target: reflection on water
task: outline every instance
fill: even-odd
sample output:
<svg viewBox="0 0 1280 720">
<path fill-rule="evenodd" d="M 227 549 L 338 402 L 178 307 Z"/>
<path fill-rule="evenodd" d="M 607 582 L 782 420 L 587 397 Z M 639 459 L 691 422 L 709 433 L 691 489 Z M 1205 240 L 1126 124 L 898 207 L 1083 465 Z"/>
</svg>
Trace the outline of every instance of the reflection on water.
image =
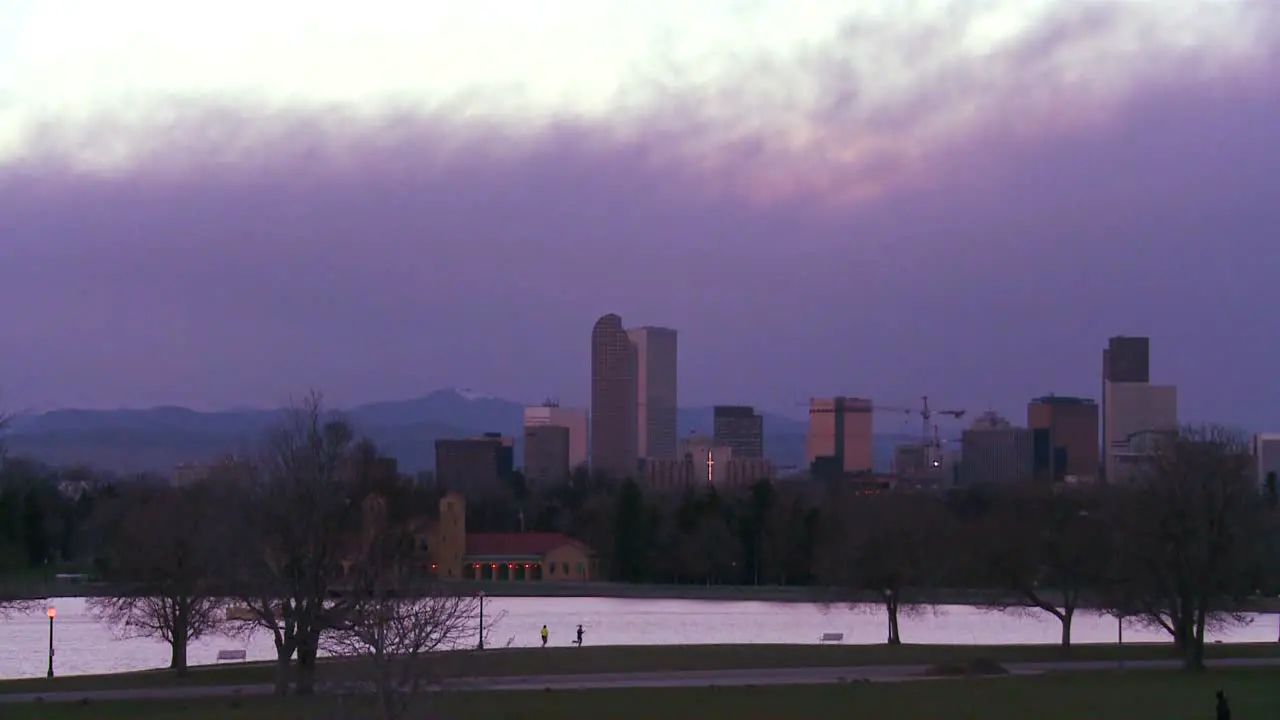
<svg viewBox="0 0 1280 720">
<path fill-rule="evenodd" d="M 550 628 L 550 645 L 570 645 L 577 625 L 584 625 L 586 645 L 764 643 L 816 643 L 824 632 L 842 632 L 847 644 L 873 644 L 885 641 L 885 620 L 877 608 L 846 608 L 797 603 L 783 603 L 587 598 L 501 598 L 486 599 L 485 612 L 491 647 L 539 645 L 538 631 L 544 623 Z M 167 667 L 170 658 L 167 644 L 144 639 L 122 640 L 87 614 L 82 597 L 52 601 L 58 612 L 55 628 L 55 668 L 58 675 L 102 673 Z M 1046 614 L 1013 615 L 992 613 L 969 607 L 953 606 L 902 620 L 903 642 L 945 644 L 1021 644 L 1056 643 L 1060 639 L 1060 623 Z M 44 677 L 47 663 L 48 623 L 42 610 L 0 621 L 0 678 Z M 219 649 L 244 649 L 249 660 L 273 660 L 274 648 L 270 637 L 260 632 L 248 640 L 212 637 L 195 641 L 189 651 L 191 664 L 214 663 Z M 1117 626 L 1113 618 L 1080 612 L 1073 623 L 1073 641 L 1079 643 L 1115 642 Z M 1253 623 L 1211 637 L 1215 640 L 1239 642 L 1275 642 L 1277 618 L 1257 616 Z M 1125 642 L 1166 642 L 1166 635 L 1125 622 Z"/>
</svg>

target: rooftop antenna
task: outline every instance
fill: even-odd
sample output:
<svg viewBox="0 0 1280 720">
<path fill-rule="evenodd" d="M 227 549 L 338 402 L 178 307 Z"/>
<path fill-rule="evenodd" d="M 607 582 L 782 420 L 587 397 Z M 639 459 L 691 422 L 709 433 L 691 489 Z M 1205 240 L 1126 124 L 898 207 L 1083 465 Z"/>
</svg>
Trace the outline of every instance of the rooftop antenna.
<svg viewBox="0 0 1280 720">
<path fill-rule="evenodd" d="M 552 408 L 558 408 L 560 405 L 558 398 L 552 397 L 547 397 L 542 404 L 543 407 Z"/>
</svg>

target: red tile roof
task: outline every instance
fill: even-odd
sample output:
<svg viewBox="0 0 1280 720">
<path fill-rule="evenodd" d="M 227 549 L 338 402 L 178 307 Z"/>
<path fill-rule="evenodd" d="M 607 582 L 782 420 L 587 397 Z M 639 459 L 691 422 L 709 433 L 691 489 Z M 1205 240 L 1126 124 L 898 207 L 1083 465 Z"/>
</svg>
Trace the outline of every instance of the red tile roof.
<svg viewBox="0 0 1280 720">
<path fill-rule="evenodd" d="M 523 557 L 533 556 L 542 557 L 555 550 L 566 545 L 573 545 L 589 553 L 590 549 L 581 543 L 561 533 L 467 533 L 466 539 L 465 555 L 470 556 Z"/>
</svg>

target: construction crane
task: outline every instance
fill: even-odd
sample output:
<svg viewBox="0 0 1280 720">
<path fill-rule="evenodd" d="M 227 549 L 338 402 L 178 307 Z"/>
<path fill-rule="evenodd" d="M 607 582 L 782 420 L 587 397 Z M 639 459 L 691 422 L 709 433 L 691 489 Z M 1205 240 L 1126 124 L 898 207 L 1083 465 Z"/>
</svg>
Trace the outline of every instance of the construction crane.
<svg viewBox="0 0 1280 720">
<path fill-rule="evenodd" d="M 930 408 L 928 396 L 922 396 L 922 405 L 918 408 L 911 408 L 873 405 L 873 411 L 880 412 L 896 412 L 910 414 L 918 414 L 922 419 L 921 439 L 920 444 L 926 456 L 926 461 L 929 466 L 937 467 L 941 461 L 942 449 L 942 441 L 938 438 L 937 427 L 932 421 L 933 416 L 949 416 L 959 420 L 966 414 L 966 410 L 942 410 Z"/>
</svg>

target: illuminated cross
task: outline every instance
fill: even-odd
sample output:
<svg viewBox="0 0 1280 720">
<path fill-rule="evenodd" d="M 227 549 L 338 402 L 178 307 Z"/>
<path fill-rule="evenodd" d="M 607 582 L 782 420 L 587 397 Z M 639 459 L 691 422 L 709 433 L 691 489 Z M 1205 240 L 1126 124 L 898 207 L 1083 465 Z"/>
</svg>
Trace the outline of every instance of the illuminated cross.
<svg viewBox="0 0 1280 720">
<path fill-rule="evenodd" d="M 708 483 L 713 483 L 713 469 L 714 465 L 713 452 L 708 449 L 707 459 L 706 463 L 708 472 L 707 477 Z"/>
</svg>

